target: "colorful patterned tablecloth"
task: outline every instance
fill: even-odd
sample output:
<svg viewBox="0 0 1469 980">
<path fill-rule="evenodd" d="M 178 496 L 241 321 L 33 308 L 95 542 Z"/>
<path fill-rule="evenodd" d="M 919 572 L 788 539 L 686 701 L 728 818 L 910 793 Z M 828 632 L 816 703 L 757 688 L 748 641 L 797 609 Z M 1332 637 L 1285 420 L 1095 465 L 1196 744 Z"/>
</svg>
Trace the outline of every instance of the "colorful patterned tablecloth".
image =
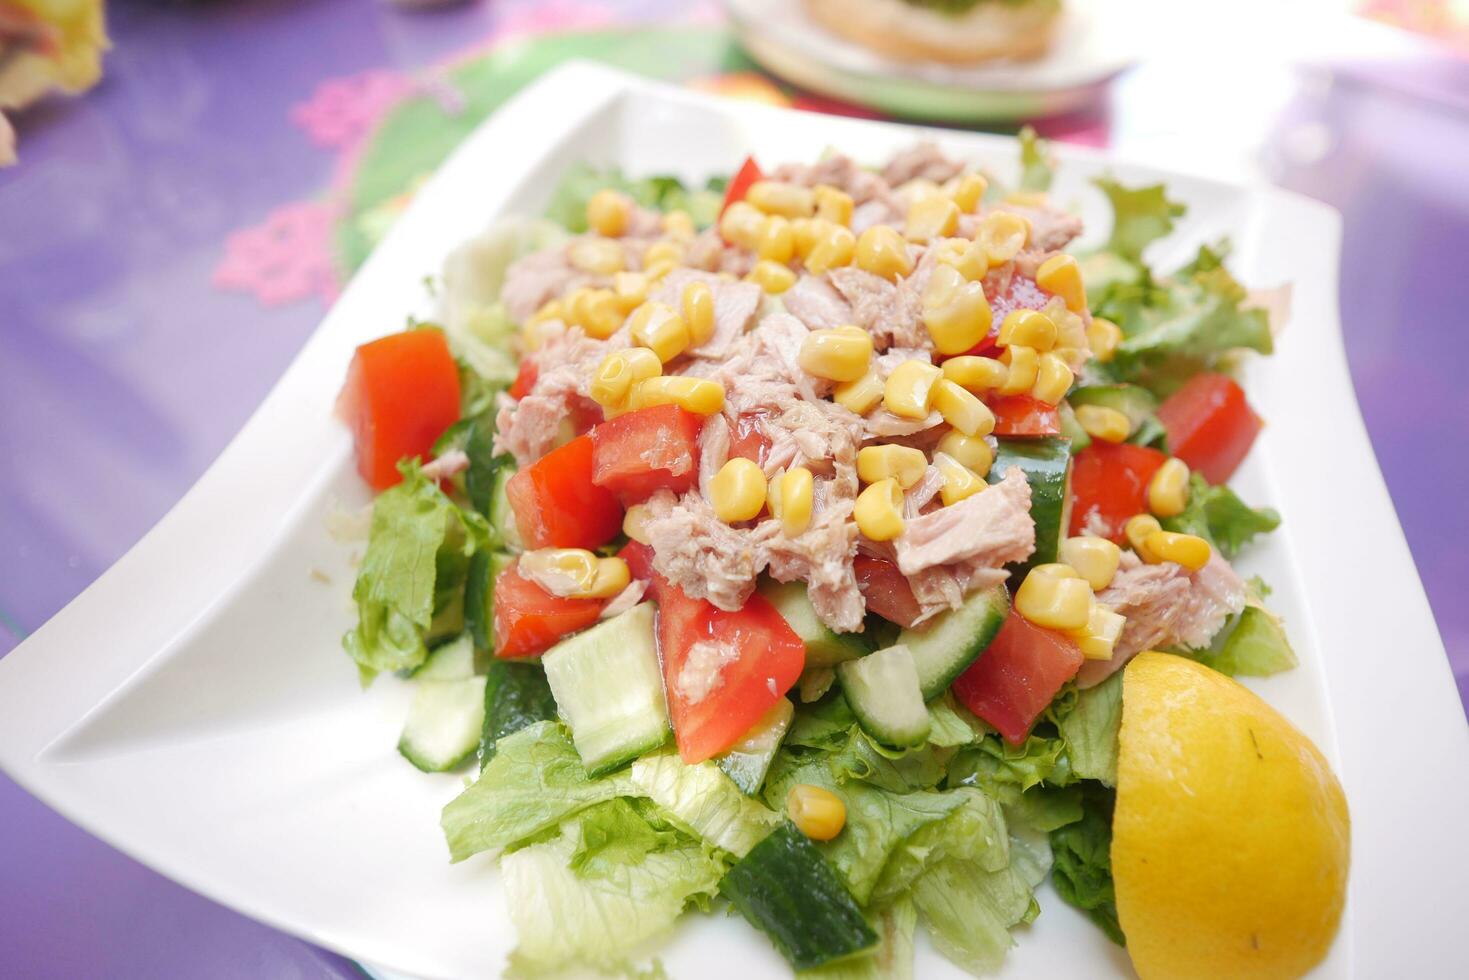
<svg viewBox="0 0 1469 980">
<path fill-rule="evenodd" d="M 263 398 L 345 282 L 455 142 L 526 82 L 568 57 L 593 58 L 664 79 L 818 111 L 863 114 L 863 110 L 792 90 L 758 72 L 725 30 L 717 4 L 655 1 L 490 0 L 410 13 L 378 0 L 193 4 L 117 0 L 105 84 L 84 100 L 50 102 L 17 117 L 22 164 L 0 176 L 0 612 L 0 655 L 55 613 L 131 546 L 190 486 Z M 1174 163 L 1189 149 L 1225 148 L 1208 163 L 1229 162 L 1337 206 L 1347 218 L 1341 305 L 1351 367 L 1369 429 L 1465 695 L 1469 696 L 1469 518 L 1459 488 L 1469 483 L 1469 400 L 1459 366 L 1469 360 L 1469 279 L 1457 268 L 1469 250 L 1469 63 L 1460 58 L 1469 30 L 1452 5 L 1378 1 L 1363 5 L 1375 19 L 1441 35 L 1442 45 L 1389 34 L 1363 56 L 1244 72 L 1205 69 L 1199 52 L 1160 54 L 1119 81 L 1098 107 L 1039 125 L 1045 135 Z M 23 977 L 343 977 L 360 975 L 353 965 L 197 897 L 82 833 L 0 776 L 0 975 Z"/>
</svg>

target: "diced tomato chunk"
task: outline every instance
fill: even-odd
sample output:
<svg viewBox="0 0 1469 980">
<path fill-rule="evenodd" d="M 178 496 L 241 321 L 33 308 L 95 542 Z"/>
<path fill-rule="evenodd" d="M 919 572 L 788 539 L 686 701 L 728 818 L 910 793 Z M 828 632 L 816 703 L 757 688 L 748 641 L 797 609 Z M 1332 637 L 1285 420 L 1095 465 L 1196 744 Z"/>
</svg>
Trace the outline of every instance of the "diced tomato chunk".
<svg viewBox="0 0 1469 980">
<path fill-rule="evenodd" d="M 526 547 L 596 548 L 615 537 L 620 532 L 623 510 L 615 494 L 593 483 L 593 444 L 590 436 L 583 435 L 552 451 L 511 477 L 506 486 L 506 495 L 514 513 L 518 530 Z"/>
<path fill-rule="evenodd" d="M 628 564 L 631 578 L 649 582 L 648 598 L 656 599 L 655 587 L 661 579 L 653 569 L 653 550 L 650 546 L 629 540 L 617 554 Z"/>
<path fill-rule="evenodd" d="M 739 415 L 731 429 L 730 435 L 729 458 L 740 457 L 749 459 L 763 466 L 768 455 L 772 440 L 767 433 L 764 424 L 765 413 L 747 413 Z"/>
<path fill-rule="evenodd" d="M 1147 487 L 1153 475 L 1168 457 L 1155 449 L 1124 443 L 1117 445 L 1094 439 L 1089 446 L 1076 455 L 1073 466 L 1071 486 L 1071 514 L 1069 534 L 1078 536 L 1091 520 L 1097 532 L 1119 543 L 1123 542 L 1123 526 L 1128 518 L 1147 511 Z"/>
<path fill-rule="evenodd" d="M 860 554 L 854 558 L 854 572 L 868 610 L 904 628 L 914 626 L 922 611 L 909 582 L 893 562 Z"/>
<path fill-rule="evenodd" d="M 565 636 L 594 625 L 608 600 L 562 598 L 548 593 L 536 583 L 525 578 L 512 566 L 501 573 L 495 582 L 493 598 L 494 654 L 502 658 L 517 658 L 534 656 L 548 649 Z"/>
<path fill-rule="evenodd" d="M 994 436 L 1035 437 L 1058 435 L 1061 431 L 1059 411 L 1056 407 L 1027 395 L 992 397 L 987 403 L 996 418 Z"/>
<path fill-rule="evenodd" d="M 1157 415 L 1167 432 L 1169 450 L 1212 484 L 1226 483 L 1247 454 L 1263 424 L 1247 402 L 1243 390 L 1233 379 L 1218 373 L 1203 373 L 1195 376 L 1159 406 Z"/>
<path fill-rule="evenodd" d="M 518 400 L 524 397 L 533 389 L 538 379 L 538 367 L 534 360 L 528 357 L 521 361 L 517 374 L 508 392 L 510 397 Z"/>
<path fill-rule="evenodd" d="M 593 446 L 593 483 L 617 494 L 627 504 L 645 500 L 656 490 L 667 489 L 681 494 L 695 485 L 698 474 L 699 435 L 705 418 L 673 405 L 660 405 L 620 415 L 593 428 L 590 434 Z"/>
<path fill-rule="evenodd" d="M 1023 743 L 1035 721 L 1047 708 L 1065 683 L 1075 676 L 1083 661 L 1082 652 L 1061 633 L 1033 625 L 1012 609 L 1000 631 L 974 664 L 954 681 L 953 690 L 957 699 L 979 717 L 997 729 L 1006 740 L 1017 745 Z"/>
<path fill-rule="evenodd" d="M 416 456 L 426 460 L 436 439 L 460 417 L 460 387 L 458 370 L 442 332 L 429 328 L 390 335 L 357 348 L 337 403 L 339 415 L 353 430 L 357 471 L 370 486 L 380 491 L 399 483 L 398 461 Z"/>
<path fill-rule="evenodd" d="M 732 747 L 797 682 L 805 664 L 805 646 L 780 614 L 761 595 L 753 594 L 739 612 L 723 611 L 705 600 L 688 597 L 681 589 L 655 576 L 659 642 L 668 706 L 680 755 L 689 765 L 704 761 Z"/>
<path fill-rule="evenodd" d="M 763 179 L 764 175 L 753 156 L 747 156 L 739 169 L 728 184 L 720 212 L 721 217 L 731 204 L 744 199 L 751 185 L 758 181 Z"/>
</svg>

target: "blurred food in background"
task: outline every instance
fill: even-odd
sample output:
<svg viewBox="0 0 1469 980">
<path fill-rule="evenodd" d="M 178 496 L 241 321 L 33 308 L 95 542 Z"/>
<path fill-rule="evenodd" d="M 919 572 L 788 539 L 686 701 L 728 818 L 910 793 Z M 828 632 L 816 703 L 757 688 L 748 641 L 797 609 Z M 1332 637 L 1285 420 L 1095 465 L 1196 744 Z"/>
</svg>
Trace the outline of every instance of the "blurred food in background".
<svg viewBox="0 0 1469 980">
<path fill-rule="evenodd" d="M 81 92 L 94 85 L 101 75 L 101 53 L 109 45 L 105 30 L 103 0 L 0 0 L 0 166 L 15 161 L 14 134 L 3 112 L 25 107 L 55 88 L 72 93 Z"/>
<path fill-rule="evenodd" d="M 935 61 L 958 65 L 971 65 L 994 60 L 1023 60 L 1041 57 L 1051 45 L 1061 7 L 1061 0 L 804 0 L 811 17 L 829 30 L 881 54 L 905 61 Z"/>
</svg>

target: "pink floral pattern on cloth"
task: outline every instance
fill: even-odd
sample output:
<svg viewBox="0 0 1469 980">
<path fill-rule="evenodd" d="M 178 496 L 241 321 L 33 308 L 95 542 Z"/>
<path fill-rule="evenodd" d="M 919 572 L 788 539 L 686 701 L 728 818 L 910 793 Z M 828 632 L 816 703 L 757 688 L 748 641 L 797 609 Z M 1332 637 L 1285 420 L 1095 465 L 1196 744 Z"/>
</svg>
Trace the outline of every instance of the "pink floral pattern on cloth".
<svg viewBox="0 0 1469 980">
<path fill-rule="evenodd" d="M 388 110 L 416 88 L 414 81 L 400 72 L 389 70 L 373 70 L 322 82 L 308 100 L 291 108 L 290 118 L 318 148 L 342 151 L 353 148 L 372 131 Z"/>
<path fill-rule="evenodd" d="M 336 298 L 339 286 L 332 256 L 331 239 L 339 208 L 324 202 L 296 202 L 278 208 L 260 225 L 236 232 L 227 239 L 223 258 L 213 273 L 212 284 L 218 288 L 251 292 L 263 306 L 272 307 L 299 301 L 314 296 L 329 304 Z"/>
</svg>

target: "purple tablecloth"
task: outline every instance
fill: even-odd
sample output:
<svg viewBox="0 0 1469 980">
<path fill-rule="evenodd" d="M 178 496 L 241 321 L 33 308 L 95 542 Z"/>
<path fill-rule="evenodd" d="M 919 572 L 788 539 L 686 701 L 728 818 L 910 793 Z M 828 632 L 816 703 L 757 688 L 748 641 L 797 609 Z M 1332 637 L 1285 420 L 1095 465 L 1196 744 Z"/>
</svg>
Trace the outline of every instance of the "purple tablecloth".
<svg viewBox="0 0 1469 980">
<path fill-rule="evenodd" d="M 409 15 L 377 0 L 171 4 L 115 2 L 106 83 L 85 100 L 53 102 L 19 117 L 22 165 L 0 175 L 0 515 L 0 655 L 67 603 L 145 533 L 189 487 L 251 413 L 321 317 L 321 305 L 307 302 L 266 310 L 250 297 L 210 286 L 227 234 L 327 185 L 333 165 L 287 119 L 323 79 L 384 67 L 410 68 L 435 61 L 509 27 L 652 18 L 684 9 L 679 3 L 485 3 Z M 1334 204 L 1346 217 L 1342 309 L 1352 373 L 1368 425 L 1463 692 L 1469 694 L 1469 521 L 1459 490 L 1469 481 L 1469 400 L 1459 367 L 1469 360 L 1469 277 L 1459 268 L 1469 249 L 1469 113 L 1469 63 L 1421 47 L 1409 58 L 1312 68 L 1293 75 L 1258 134 L 1265 142 L 1252 161 L 1279 183 Z M 0 972 L 10 977 L 334 977 L 359 975 L 351 964 L 234 914 L 161 878 L 79 831 L 0 776 Z M 1147 128 L 1152 96 L 1172 86 L 1206 84 L 1182 66 L 1157 64 L 1134 71 L 1090 122 L 1119 136 Z M 1227 119 L 1210 136 L 1229 138 Z M 1345 506 L 1341 533 L 1354 533 Z"/>
</svg>

